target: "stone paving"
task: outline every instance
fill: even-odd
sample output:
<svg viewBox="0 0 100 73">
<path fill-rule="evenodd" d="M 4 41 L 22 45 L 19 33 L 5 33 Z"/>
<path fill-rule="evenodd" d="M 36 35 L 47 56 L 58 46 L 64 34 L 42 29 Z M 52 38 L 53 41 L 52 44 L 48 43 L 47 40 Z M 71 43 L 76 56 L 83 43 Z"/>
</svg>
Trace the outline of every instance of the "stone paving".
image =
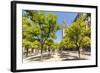
<svg viewBox="0 0 100 73">
<path fill-rule="evenodd" d="M 78 52 L 76 51 L 72 51 L 68 52 L 70 51 L 65 52 L 65 51 L 61 54 L 60 55 L 57 51 L 56 53 L 51 56 L 53 57 L 48 58 L 48 54 L 47 56 L 48 53 L 43 54 L 45 55 L 45 56 L 42 62 L 46 62 L 57 61 L 63 61 L 72 60 L 88 60 L 90 57 L 90 52 L 81 53 L 80 56 L 82 58 L 79 59 L 78 56 Z M 23 60 L 24 63 L 32 62 L 36 62 L 37 61 L 41 62 L 40 56 L 42 56 L 40 54 L 36 56 L 31 56 Z"/>
</svg>

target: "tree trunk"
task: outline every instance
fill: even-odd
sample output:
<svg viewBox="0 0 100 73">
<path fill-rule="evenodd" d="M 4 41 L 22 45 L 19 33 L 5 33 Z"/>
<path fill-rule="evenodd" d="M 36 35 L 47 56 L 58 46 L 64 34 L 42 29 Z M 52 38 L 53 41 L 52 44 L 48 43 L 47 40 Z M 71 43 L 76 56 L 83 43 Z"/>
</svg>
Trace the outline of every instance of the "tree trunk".
<svg viewBox="0 0 100 73">
<path fill-rule="evenodd" d="M 41 61 L 43 61 L 43 53 L 42 55 L 43 51 L 43 43 L 41 43 Z"/>
<path fill-rule="evenodd" d="M 33 50 L 35 49 L 31 48 L 31 53 L 35 53 L 34 52 Z"/>
<path fill-rule="evenodd" d="M 80 60 L 80 48 L 78 46 L 78 54 Z"/>
<path fill-rule="evenodd" d="M 49 54 L 48 52 L 48 57 L 52 56 L 51 55 L 50 50 L 50 46 L 48 49 Z"/>
<path fill-rule="evenodd" d="M 26 57 L 28 57 L 28 48 L 26 48 Z"/>
</svg>

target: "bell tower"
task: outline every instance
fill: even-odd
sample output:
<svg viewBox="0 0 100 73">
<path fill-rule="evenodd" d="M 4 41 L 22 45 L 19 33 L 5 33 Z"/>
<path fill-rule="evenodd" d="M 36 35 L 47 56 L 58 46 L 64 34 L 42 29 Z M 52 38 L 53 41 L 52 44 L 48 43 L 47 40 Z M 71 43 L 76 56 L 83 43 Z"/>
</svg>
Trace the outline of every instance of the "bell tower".
<svg viewBox="0 0 100 73">
<path fill-rule="evenodd" d="M 67 28 L 67 24 L 65 18 L 62 25 L 62 39 L 65 35 L 65 29 Z"/>
</svg>

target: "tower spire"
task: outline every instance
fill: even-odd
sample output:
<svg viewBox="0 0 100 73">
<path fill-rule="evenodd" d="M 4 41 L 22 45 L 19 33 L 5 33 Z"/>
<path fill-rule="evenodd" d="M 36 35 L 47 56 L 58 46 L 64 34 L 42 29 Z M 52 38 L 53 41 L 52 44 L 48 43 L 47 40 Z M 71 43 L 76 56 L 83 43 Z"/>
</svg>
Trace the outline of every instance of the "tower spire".
<svg viewBox="0 0 100 73">
<path fill-rule="evenodd" d="M 65 30 L 67 27 L 66 19 L 64 18 L 62 26 L 62 39 L 65 35 Z"/>
</svg>

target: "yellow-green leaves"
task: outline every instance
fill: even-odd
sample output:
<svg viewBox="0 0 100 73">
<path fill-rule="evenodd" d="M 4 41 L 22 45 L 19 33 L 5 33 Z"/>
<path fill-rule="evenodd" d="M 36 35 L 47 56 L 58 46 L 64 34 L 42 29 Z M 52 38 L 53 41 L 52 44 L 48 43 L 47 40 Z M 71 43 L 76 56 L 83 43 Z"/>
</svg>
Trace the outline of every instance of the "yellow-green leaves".
<svg viewBox="0 0 100 73">
<path fill-rule="evenodd" d="M 84 47 L 90 46 L 90 44 L 91 40 L 90 42 L 91 34 L 91 27 L 86 25 L 88 24 L 85 23 L 86 16 L 83 16 L 83 14 L 80 14 L 80 15 L 75 22 L 72 23 L 69 27 L 65 29 L 65 35 L 62 41 L 61 40 L 61 45 L 66 48 L 71 48 Z"/>
</svg>

